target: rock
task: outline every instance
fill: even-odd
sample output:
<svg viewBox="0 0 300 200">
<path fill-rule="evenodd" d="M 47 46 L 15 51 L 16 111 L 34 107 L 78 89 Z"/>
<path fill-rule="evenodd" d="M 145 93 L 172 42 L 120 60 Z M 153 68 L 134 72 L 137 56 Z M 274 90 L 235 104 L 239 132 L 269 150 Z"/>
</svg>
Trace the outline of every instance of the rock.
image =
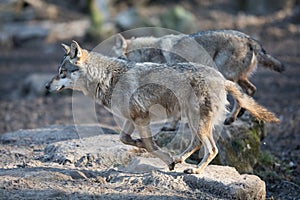
<svg viewBox="0 0 300 200">
<path fill-rule="evenodd" d="M 53 126 L 39 129 L 23 130 L 4 134 L 0 136 L 1 149 L 0 190 L 0 196 L 5 199 L 44 198 L 51 199 L 62 198 L 93 199 L 97 198 L 110 199 L 142 199 L 146 198 L 155 199 L 259 199 L 265 199 L 265 183 L 257 176 L 245 174 L 239 174 L 233 167 L 210 165 L 200 175 L 188 175 L 181 172 L 190 165 L 186 164 L 176 165 L 175 171 L 170 172 L 161 160 L 152 156 L 144 151 L 121 143 L 117 134 L 108 128 L 97 125 L 82 125 L 77 127 L 71 126 Z M 17 152 L 22 154 L 24 158 L 12 156 Z M 81 134 L 78 139 L 78 131 L 87 133 L 85 135 Z M 16 166 L 22 160 L 24 165 Z M 62 159 L 69 162 L 57 162 Z"/>
<path fill-rule="evenodd" d="M 129 152 L 133 147 L 122 144 L 119 140 L 119 136 L 115 134 L 114 135 L 108 134 L 102 134 L 97 136 L 82 138 L 79 140 L 77 139 L 59 142 L 47 145 L 45 148 L 43 158 L 42 156 L 42 161 L 53 162 L 57 162 L 61 164 L 70 164 L 76 167 L 91 167 L 91 166 L 104 169 L 111 167 L 116 167 L 122 165 L 127 165 L 131 159 L 133 154 Z"/>
<path fill-rule="evenodd" d="M 106 133 L 111 134 L 116 134 L 116 132 L 110 129 L 103 126 L 95 125 L 83 125 L 85 126 L 77 125 L 78 126 L 70 125 L 54 125 L 48 127 L 37 129 L 31 129 L 21 130 L 13 132 L 0 135 L 0 139 L 1 143 L 5 144 L 16 145 L 21 145 L 25 146 L 33 144 L 51 144 L 56 142 L 69 140 L 78 139 L 82 138 L 89 137 Z M 80 138 L 78 132 L 84 132 L 84 135 L 80 133 Z"/>
<path fill-rule="evenodd" d="M 215 163 L 219 163 L 223 165 L 227 165 L 235 167 L 240 173 L 253 173 L 253 168 L 257 163 L 260 153 L 260 147 L 261 141 L 264 137 L 265 132 L 264 123 L 258 121 L 246 114 L 240 119 L 236 121 L 233 125 L 229 126 L 225 126 L 222 132 L 221 136 L 218 140 L 219 152 L 218 156 L 215 161 Z"/>
<path fill-rule="evenodd" d="M 138 199 L 150 198 L 153 199 L 231 199 L 240 199 L 244 200 L 257 199 L 265 199 L 264 182 L 257 177 L 240 175 L 232 168 L 225 169 L 229 176 L 217 176 L 219 170 L 218 166 L 208 166 L 209 174 L 205 171 L 203 175 L 188 175 L 180 173 L 157 171 L 139 174 L 135 173 L 126 173 L 115 170 L 101 171 L 93 171 L 89 172 L 84 170 L 77 171 L 81 176 L 72 176 L 76 171 L 67 169 L 55 169 L 51 168 L 39 169 L 32 168 L 14 169 L 4 173 L 0 169 L 0 176 L 5 179 L 0 180 L 1 187 L 0 192 L 1 197 L 18 198 L 63 198 L 61 197 L 92 199 L 96 198 L 113 199 L 117 197 L 124 199 L 131 199 L 134 197 Z"/>
</svg>

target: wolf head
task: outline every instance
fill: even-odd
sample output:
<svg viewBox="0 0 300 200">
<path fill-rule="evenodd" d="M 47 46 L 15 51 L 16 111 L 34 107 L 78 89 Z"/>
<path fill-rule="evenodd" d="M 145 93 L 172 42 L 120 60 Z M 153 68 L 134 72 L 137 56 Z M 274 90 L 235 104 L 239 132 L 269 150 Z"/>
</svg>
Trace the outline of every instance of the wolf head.
<svg viewBox="0 0 300 200">
<path fill-rule="evenodd" d="M 140 37 L 128 39 L 126 39 L 120 34 L 118 34 L 115 39 L 115 43 L 113 47 L 114 53 L 115 53 L 117 57 L 121 57 L 131 61 L 140 62 L 154 62 L 158 61 L 158 63 L 161 63 L 160 58 L 157 61 L 157 56 L 162 56 L 161 50 L 159 39 L 160 41 L 160 38 L 152 37 L 153 36 L 145 37 Z"/>
<path fill-rule="evenodd" d="M 128 45 L 127 41 L 121 34 L 117 34 L 117 36 L 115 38 L 115 43 L 112 49 L 113 49 L 113 50 L 117 57 L 122 57 L 126 58 L 128 56 L 126 56 Z"/>
<path fill-rule="evenodd" d="M 88 52 L 80 47 L 78 43 L 76 41 L 72 41 L 71 45 L 70 46 L 63 44 L 62 45 L 63 48 L 65 52 L 63 59 L 58 68 L 58 74 L 53 77 L 51 81 L 46 84 L 46 89 L 50 91 L 59 91 L 63 89 L 71 89 L 80 90 L 80 80 L 81 80 L 84 73 L 84 68 L 80 66 L 82 66 L 82 64 L 87 57 L 88 56 Z"/>
</svg>

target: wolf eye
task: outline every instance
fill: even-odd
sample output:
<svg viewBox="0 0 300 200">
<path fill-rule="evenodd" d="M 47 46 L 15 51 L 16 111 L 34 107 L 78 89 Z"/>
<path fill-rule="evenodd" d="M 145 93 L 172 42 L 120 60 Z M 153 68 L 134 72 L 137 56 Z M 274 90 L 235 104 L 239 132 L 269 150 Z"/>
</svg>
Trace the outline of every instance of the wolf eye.
<svg viewBox="0 0 300 200">
<path fill-rule="evenodd" d="M 62 69 L 60 72 L 60 78 L 66 78 L 66 70 Z"/>
</svg>

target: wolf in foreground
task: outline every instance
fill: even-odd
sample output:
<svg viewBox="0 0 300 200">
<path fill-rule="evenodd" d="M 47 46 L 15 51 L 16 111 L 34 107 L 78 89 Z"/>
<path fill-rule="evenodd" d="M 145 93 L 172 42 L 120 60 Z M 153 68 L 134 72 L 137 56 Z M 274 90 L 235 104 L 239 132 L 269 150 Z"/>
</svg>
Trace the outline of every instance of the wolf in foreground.
<svg viewBox="0 0 300 200">
<path fill-rule="evenodd" d="M 62 45 L 66 53 L 59 67 L 58 72 L 49 83 L 46 84 L 46 88 L 51 91 L 59 91 L 66 88 L 82 91 L 86 95 L 90 96 L 97 102 L 103 105 L 114 114 L 124 119 L 120 139 L 123 143 L 141 148 L 145 148 L 150 153 L 164 161 L 168 166 L 170 170 L 173 170 L 176 164 L 183 162 L 194 152 L 200 148 L 202 143 L 205 150 L 205 154 L 201 162 L 194 168 L 189 168 L 184 171 L 186 173 L 200 173 L 214 158 L 218 152 L 213 136 L 213 128 L 218 125 L 222 124 L 226 110 L 226 105 L 227 101 L 226 96 L 227 92 L 233 95 L 236 99 L 239 105 L 247 110 L 258 119 L 270 122 L 279 123 L 279 119 L 265 108 L 259 105 L 250 97 L 242 92 L 235 83 L 225 79 L 220 72 L 212 68 L 198 64 L 186 63 L 178 63 L 168 67 L 166 64 L 146 63 L 135 63 L 120 59 L 108 57 L 95 52 L 90 52 L 81 48 L 77 42 L 73 41 L 70 46 Z M 183 112 L 187 118 L 193 137 L 191 144 L 184 152 L 177 156 L 172 156 L 167 152 L 159 148 L 153 141 L 150 126 L 150 111 L 151 107 L 158 104 L 162 106 L 166 109 L 167 115 L 171 115 L 179 109 Z M 137 139 L 133 139 L 131 135 L 136 128 L 141 138 Z M 175 87 L 176 91 L 172 89 L 173 79 L 179 79 Z M 124 105 L 113 104 L 115 100 Z"/>
<path fill-rule="evenodd" d="M 188 35 L 181 34 L 177 35 L 167 35 L 159 38 L 151 37 L 139 37 L 126 40 L 121 34 L 118 35 L 114 48 L 115 53 L 131 61 L 140 62 L 145 62 L 166 63 L 171 64 L 189 61 L 207 65 L 206 55 L 208 56 L 213 60 L 216 67 L 223 75 L 227 79 L 237 83 L 249 96 L 253 96 L 256 91 L 256 87 L 247 78 L 256 70 L 257 63 L 265 67 L 278 72 L 284 71 L 284 65 L 278 60 L 266 52 L 259 42 L 247 35 L 241 32 L 232 30 L 218 30 L 214 31 L 208 31 L 200 32 Z M 241 107 L 235 101 L 231 115 L 225 120 L 224 124 L 228 125 L 235 121 L 241 109 Z M 178 119 L 173 122 L 170 128 L 172 130 L 176 125 Z"/>
</svg>

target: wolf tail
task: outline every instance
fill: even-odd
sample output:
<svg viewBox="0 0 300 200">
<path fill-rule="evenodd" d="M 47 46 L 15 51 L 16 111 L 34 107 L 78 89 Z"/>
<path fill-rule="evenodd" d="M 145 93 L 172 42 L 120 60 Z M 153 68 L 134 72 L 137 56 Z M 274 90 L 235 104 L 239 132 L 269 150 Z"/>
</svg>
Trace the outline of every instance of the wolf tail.
<svg viewBox="0 0 300 200">
<path fill-rule="evenodd" d="M 254 51 L 255 54 L 259 63 L 263 66 L 272 70 L 279 72 L 283 72 L 285 69 L 285 68 L 284 64 L 277 59 L 272 56 L 266 52 L 262 46 L 256 40 L 252 38 L 249 38 L 250 45 Z"/>
<path fill-rule="evenodd" d="M 239 105 L 243 108 L 247 110 L 255 117 L 260 120 L 262 120 L 268 122 L 273 122 L 277 124 L 281 121 L 271 112 L 267 110 L 267 109 L 255 102 L 255 100 L 242 92 L 239 88 L 234 82 L 227 80 L 225 82 L 225 90 L 233 96 L 236 100 Z"/>
</svg>

